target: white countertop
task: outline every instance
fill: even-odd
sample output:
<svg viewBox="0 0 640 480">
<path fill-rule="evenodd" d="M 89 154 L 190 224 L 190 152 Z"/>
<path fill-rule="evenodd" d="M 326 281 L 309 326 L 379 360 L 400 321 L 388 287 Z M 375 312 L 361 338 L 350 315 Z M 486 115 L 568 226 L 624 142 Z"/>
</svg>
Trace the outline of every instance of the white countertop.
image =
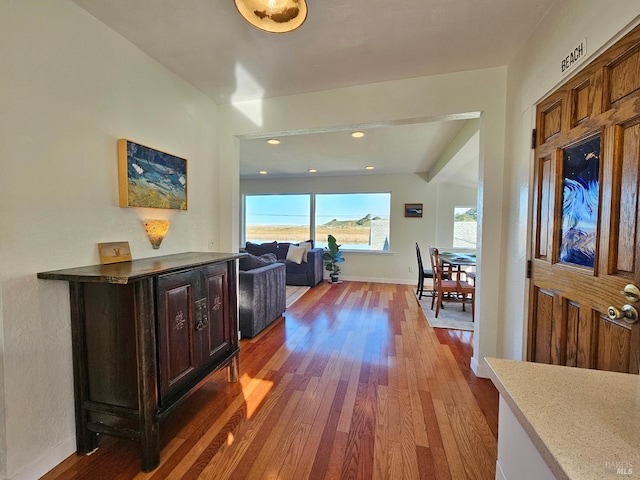
<svg viewBox="0 0 640 480">
<path fill-rule="evenodd" d="M 491 370 L 491 378 L 499 391 L 555 476 L 560 479 L 589 480 L 640 478 L 640 376 L 635 375 L 492 358 L 485 358 Z M 618 472 L 621 467 L 625 474 Z"/>
</svg>

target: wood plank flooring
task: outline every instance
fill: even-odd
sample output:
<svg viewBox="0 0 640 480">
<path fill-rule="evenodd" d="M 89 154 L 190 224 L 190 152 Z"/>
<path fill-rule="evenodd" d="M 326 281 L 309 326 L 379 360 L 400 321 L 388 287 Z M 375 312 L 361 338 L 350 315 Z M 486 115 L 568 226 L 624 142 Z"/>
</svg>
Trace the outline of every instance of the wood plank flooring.
<svg viewBox="0 0 640 480">
<path fill-rule="evenodd" d="M 453 479 L 495 479 L 498 395 L 490 380 L 476 378 L 469 368 L 473 333 L 429 328 L 410 285 L 346 282 L 339 285 L 321 284 L 308 292 L 257 338 L 241 340 L 240 381 L 235 384 L 226 383 L 226 372 L 214 373 L 163 422 L 161 464 L 154 472 L 140 473 L 139 448 L 135 442 L 105 437 L 95 454 L 70 457 L 42 478 L 46 480 L 63 479 L 156 479 Z"/>
</svg>

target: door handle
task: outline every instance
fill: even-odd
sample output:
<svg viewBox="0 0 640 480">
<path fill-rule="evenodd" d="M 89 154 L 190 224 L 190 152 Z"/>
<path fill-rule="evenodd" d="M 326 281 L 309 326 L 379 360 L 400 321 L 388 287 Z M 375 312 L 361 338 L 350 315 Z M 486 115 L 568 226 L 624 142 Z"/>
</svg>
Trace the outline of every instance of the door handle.
<svg viewBox="0 0 640 480">
<path fill-rule="evenodd" d="M 627 304 L 622 307 L 621 311 L 615 307 L 611 306 L 608 309 L 607 313 L 609 318 L 613 320 L 621 319 L 630 324 L 638 322 L 638 312 L 634 306 Z"/>
<path fill-rule="evenodd" d="M 627 284 L 624 288 L 624 290 L 620 292 L 625 298 L 629 303 L 637 303 L 640 299 L 640 289 L 633 284 Z"/>
</svg>

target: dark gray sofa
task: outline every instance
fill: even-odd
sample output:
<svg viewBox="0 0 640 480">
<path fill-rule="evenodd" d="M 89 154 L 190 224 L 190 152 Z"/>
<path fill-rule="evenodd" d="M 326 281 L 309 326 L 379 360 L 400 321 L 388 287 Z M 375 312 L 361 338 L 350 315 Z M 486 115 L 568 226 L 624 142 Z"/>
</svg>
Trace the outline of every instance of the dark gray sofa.
<svg viewBox="0 0 640 480">
<path fill-rule="evenodd" d="M 253 255 L 258 256 L 270 253 L 276 255 L 279 262 L 283 262 L 286 267 L 286 284 L 289 285 L 314 287 L 323 280 L 323 262 L 322 258 L 323 252 L 323 248 L 312 248 L 307 254 L 307 261 L 299 264 L 286 259 L 288 250 L 291 243 L 278 242 L 274 242 L 257 244 L 250 242 L 246 242 L 244 251 Z"/>
<path fill-rule="evenodd" d="M 239 326 L 242 337 L 253 337 L 282 315 L 286 307 L 286 269 L 284 264 L 276 262 L 248 270 L 239 270 L 239 290 L 238 294 L 239 310 Z"/>
</svg>

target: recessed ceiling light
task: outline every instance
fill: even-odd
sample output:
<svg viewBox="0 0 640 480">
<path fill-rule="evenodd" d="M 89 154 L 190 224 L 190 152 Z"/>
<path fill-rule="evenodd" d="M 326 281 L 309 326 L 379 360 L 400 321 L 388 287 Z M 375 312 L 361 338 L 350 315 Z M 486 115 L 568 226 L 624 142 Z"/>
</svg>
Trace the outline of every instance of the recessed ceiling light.
<svg viewBox="0 0 640 480">
<path fill-rule="evenodd" d="M 365 168 L 364 166 L 365 170 L 372 170 L 376 167 L 372 166 L 365 166 Z"/>
<path fill-rule="evenodd" d="M 351 135 L 354 138 L 362 138 L 364 135 L 364 133 L 360 131 L 354 131 L 356 132 L 352 132 Z"/>
<path fill-rule="evenodd" d="M 258 174 L 265 175 L 268 173 L 268 172 L 264 170 L 262 170 L 258 172 L 260 173 Z"/>
<path fill-rule="evenodd" d="M 317 171 L 317 169 L 308 169 L 308 172 L 311 173 L 316 173 Z"/>
<path fill-rule="evenodd" d="M 267 143 L 273 145 L 277 145 L 281 143 L 280 140 L 276 139 L 271 139 L 267 140 Z"/>
</svg>

